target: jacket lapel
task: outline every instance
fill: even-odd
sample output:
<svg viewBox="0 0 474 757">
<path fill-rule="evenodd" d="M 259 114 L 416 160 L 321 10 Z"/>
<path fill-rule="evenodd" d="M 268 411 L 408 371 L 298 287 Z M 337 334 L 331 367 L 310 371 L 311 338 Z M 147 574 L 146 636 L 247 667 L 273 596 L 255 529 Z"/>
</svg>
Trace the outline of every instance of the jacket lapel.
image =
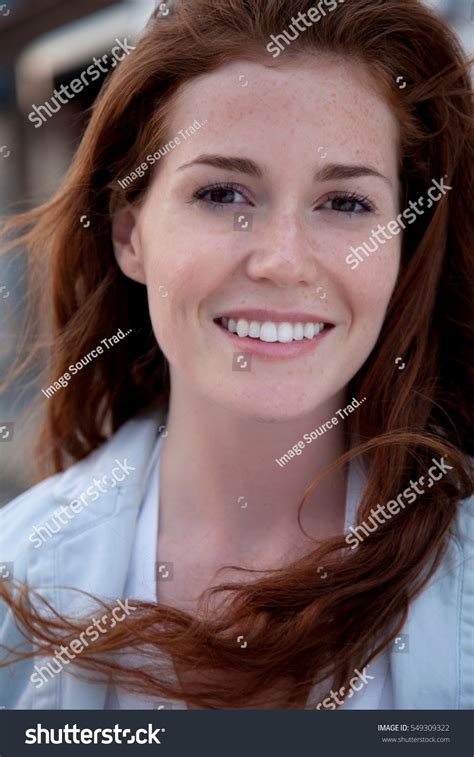
<svg viewBox="0 0 474 757">
<path fill-rule="evenodd" d="M 463 577 L 466 561 L 462 546 L 466 539 L 459 531 L 460 522 L 468 517 L 469 512 L 468 503 L 460 503 L 458 518 L 454 526 L 443 561 L 427 587 L 410 605 L 407 621 L 400 633 L 397 643 L 392 643 L 390 650 L 390 672 L 392 685 L 394 709 L 448 709 L 459 708 L 460 685 L 459 674 L 460 622 Z M 348 480 L 345 531 L 355 524 L 357 509 L 366 481 L 366 475 L 356 461 L 351 461 Z M 467 532 L 470 524 L 461 526 L 461 531 Z"/>
<path fill-rule="evenodd" d="M 28 570 L 28 584 L 33 587 L 42 587 L 38 592 L 63 614 L 72 617 L 86 616 L 99 619 L 106 613 L 102 607 L 80 592 L 86 592 L 114 605 L 123 595 L 134 540 L 136 520 L 146 487 L 147 467 L 158 433 L 159 418 L 155 412 L 129 421 L 102 447 L 64 473 L 54 488 L 54 511 L 75 501 L 83 502 L 84 507 L 69 519 L 63 516 L 64 524 L 56 534 L 38 549 L 31 549 Z M 107 684 L 94 684 L 69 673 L 67 661 L 60 673 L 49 680 L 34 694 L 35 707 L 55 709 L 104 709 Z M 113 483 L 111 472 L 119 464 L 130 470 L 120 483 Z M 93 480 L 102 482 L 100 494 L 93 502 L 90 493 L 98 490 Z M 39 666 L 56 659 L 36 657 L 35 664 Z M 58 587 L 71 587 L 79 591 L 66 590 Z M 103 482 L 103 476 L 108 476 L 107 485 Z M 88 649 L 93 652 L 93 640 Z M 87 672 L 81 671 L 81 676 L 87 676 Z"/>
<path fill-rule="evenodd" d="M 464 565 L 462 548 L 457 539 L 450 537 L 445 557 L 429 584 L 411 604 L 407 621 L 402 630 L 403 635 L 399 641 L 392 646 L 391 657 L 392 683 L 395 709 L 458 709 L 460 694 L 459 666 L 460 636 L 460 619 Z"/>
</svg>

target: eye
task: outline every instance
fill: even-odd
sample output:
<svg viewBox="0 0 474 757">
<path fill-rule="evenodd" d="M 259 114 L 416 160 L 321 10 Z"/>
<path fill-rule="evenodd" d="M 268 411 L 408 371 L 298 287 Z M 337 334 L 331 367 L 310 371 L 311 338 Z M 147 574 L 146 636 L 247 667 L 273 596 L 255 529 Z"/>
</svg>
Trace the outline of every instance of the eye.
<svg viewBox="0 0 474 757">
<path fill-rule="evenodd" d="M 231 183 L 217 183 L 198 189 L 193 196 L 193 201 L 199 201 L 207 204 L 213 207 L 236 204 L 240 204 L 248 202 L 240 187 Z"/>
<path fill-rule="evenodd" d="M 358 214 L 368 212 L 375 212 L 375 207 L 370 201 L 368 197 L 364 197 L 353 193 L 334 193 L 328 197 L 321 207 L 324 209 L 332 210 L 337 212 Z"/>
</svg>

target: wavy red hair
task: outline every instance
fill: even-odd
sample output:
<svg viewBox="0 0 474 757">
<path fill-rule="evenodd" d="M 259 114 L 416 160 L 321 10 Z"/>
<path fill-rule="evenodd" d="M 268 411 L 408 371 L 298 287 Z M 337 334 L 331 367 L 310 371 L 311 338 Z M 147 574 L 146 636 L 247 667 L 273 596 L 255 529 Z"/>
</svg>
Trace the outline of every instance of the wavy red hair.
<svg viewBox="0 0 474 757">
<path fill-rule="evenodd" d="M 280 58 L 310 53 L 328 53 L 363 62 L 370 70 L 374 84 L 399 119 L 402 138 L 399 164 L 405 202 L 420 197 L 433 178 L 447 175 L 454 190 L 404 233 L 400 274 L 377 345 L 350 387 L 351 395 L 369 398 L 348 420 L 348 437 L 360 442 L 313 481 L 300 503 L 321 478 L 358 455 L 364 460 L 368 479 L 358 511 L 359 523 L 368 517 L 374 502 L 388 501 L 429 467 L 432 455 L 447 455 L 454 470 L 408 509 L 372 533 L 355 552 L 348 551 L 343 537 L 329 540 L 292 565 L 249 582 L 226 582 L 204 593 L 197 617 L 159 604 L 133 601 L 138 610 L 76 658 L 77 671 L 91 670 L 101 681 L 110 676 L 122 687 L 156 696 L 184 698 L 199 708 L 243 707 L 251 698 L 284 682 L 291 683 L 287 707 L 303 707 L 310 684 L 330 679 L 335 689 L 347 684 L 354 669 L 367 663 L 392 640 L 404 623 L 410 601 L 424 586 L 439 565 L 460 500 L 473 493 L 468 455 L 473 453 L 472 402 L 472 307 L 468 286 L 472 278 L 472 161 L 473 147 L 470 81 L 465 57 L 449 29 L 417 0 L 346 0 L 293 42 Z M 75 377 L 74 386 L 49 398 L 41 436 L 42 462 L 55 472 L 88 455 L 130 418 L 153 403 L 167 407 L 169 388 L 167 364 L 152 331 L 144 288 L 125 277 L 116 265 L 111 242 L 110 208 L 121 202 L 139 203 L 150 182 L 149 171 L 124 192 L 116 182 L 166 142 L 168 117 L 181 84 L 235 59 L 271 60 L 265 49 L 271 35 L 283 31 L 297 12 L 312 5 L 298 0 L 184 0 L 162 19 L 152 17 L 136 48 L 107 79 L 94 106 L 90 121 L 62 187 L 51 201 L 6 223 L 6 231 L 23 230 L 16 242 L 28 245 L 31 281 L 44 281 L 43 313 L 50 314 L 49 383 L 96 345 L 98 322 L 104 335 L 120 328 L 133 329 L 134 339 L 125 340 Z M 41 611 L 41 604 L 30 603 L 31 586 L 10 591 L 0 582 L 0 593 L 33 644 L 33 650 L 51 654 L 89 624 Z M 160 649 L 170 654 L 179 667 L 227 673 L 222 683 L 184 689 L 166 676 L 155 660 Z M 230 591 L 231 600 L 216 617 L 210 615 L 208 601 L 214 592 Z M 110 654 L 122 647 L 141 653 L 136 668 Z M 235 628 L 249 641 L 245 656 L 236 651 Z M 77 220 L 86 208 L 95 234 L 83 230 Z M 403 381 L 392 365 L 396 355 L 404 355 Z M 331 566 L 326 581 L 319 580 L 317 565 Z M 38 305 L 33 291 L 29 303 L 36 319 Z M 395 83 L 400 75 L 410 84 L 401 91 Z"/>
</svg>

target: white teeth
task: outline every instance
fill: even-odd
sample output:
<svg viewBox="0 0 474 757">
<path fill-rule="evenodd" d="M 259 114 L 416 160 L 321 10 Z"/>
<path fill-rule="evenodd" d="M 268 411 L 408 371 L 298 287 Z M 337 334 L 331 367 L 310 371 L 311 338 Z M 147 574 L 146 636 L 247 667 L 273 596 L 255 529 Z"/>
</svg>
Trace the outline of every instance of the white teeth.
<svg viewBox="0 0 474 757">
<path fill-rule="evenodd" d="M 261 327 L 258 321 L 253 321 L 250 323 L 249 330 L 249 336 L 252 338 L 258 338 L 260 337 L 260 333 Z"/>
<path fill-rule="evenodd" d="M 282 343 L 291 342 L 293 339 L 293 326 L 289 323 L 285 322 L 278 325 L 278 341 Z"/>
<path fill-rule="evenodd" d="M 247 320 L 243 319 L 239 319 L 237 322 L 237 326 L 236 330 L 239 337 L 244 337 L 248 336 L 249 330 L 249 323 Z"/>
<path fill-rule="evenodd" d="M 278 337 L 277 328 L 276 324 L 271 322 L 266 322 L 261 326 L 260 335 L 260 340 L 267 342 L 274 342 L 278 341 Z"/>
<path fill-rule="evenodd" d="M 299 342 L 304 338 L 311 339 L 318 335 L 324 328 L 324 323 L 300 322 L 295 324 L 288 322 L 276 323 L 268 321 L 262 324 L 256 320 L 250 321 L 243 318 L 238 319 L 226 318 L 222 318 L 221 323 L 229 332 L 235 333 L 242 338 L 249 337 L 266 342 L 271 342 L 288 343 L 294 340 Z"/>
<path fill-rule="evenodd" d="M 315 333 L 314 324 L 312 323 L 306 323 L 304 326 L 304 337 L 310 339 L 314 338 L 314 331 Z"/>
<path fill-rule="evenodd" d="M 303 339 L 304 335 L 304 327 L 302 323 L 298 323 L 294 325 L 294 339 L 299 341 Z"/>
</svg>

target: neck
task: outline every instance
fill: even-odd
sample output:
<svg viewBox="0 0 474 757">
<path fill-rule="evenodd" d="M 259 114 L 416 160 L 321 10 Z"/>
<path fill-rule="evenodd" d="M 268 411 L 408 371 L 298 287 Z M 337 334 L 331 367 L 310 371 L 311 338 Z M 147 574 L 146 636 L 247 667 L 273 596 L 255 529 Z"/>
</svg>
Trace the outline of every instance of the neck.
<svg viewBox="0 0 474 757">
<path fill-rule="evenodd" d="M 189 387 L 181 392 L 175 385 L 170 401 L 167 426 L 168 434 L 163 444 L 160 466 L 160 498 L 177 524 L 193 523 L 193 530 L 203 532 L 210 528 L 225 538 L 230 536 L 234 544 L 268 540 L 270 534 L 296 533 L 298 508 L 306 488 L 321 470 L 344 452 L 344 419 L 331 428 L 323 428 L 323 433 L 310 443 L 305 442 L 301 454 L 288 457 L 283 467 L 277 461 L 308 434 L 326 424 L 346 403 L 344 394 L 337 395 L 310 414 L 296 420 L 281 422 L 250 419 L 232 414 L 225 408 L 198 400 L 190 394 Z M 325 478 L 308 497 L 302 511 L 301 524 L 315 538 L 326 538 L 342 532 L 345 504 L 345 473 L 340 471 Z"/>
</svg>

